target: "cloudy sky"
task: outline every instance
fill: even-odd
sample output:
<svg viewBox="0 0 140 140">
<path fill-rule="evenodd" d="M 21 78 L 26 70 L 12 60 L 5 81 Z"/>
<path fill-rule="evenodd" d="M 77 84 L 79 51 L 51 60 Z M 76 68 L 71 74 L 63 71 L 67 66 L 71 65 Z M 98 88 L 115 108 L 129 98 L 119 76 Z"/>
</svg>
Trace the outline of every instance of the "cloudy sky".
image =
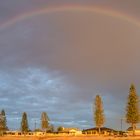
<svg viewBox="0 0 140 140">
<path fill-rule="evenodd" d="M 22 112 L 27 111 L 29 123 L 32 130 L 36 119 L 38 128 L 40 125 L 40 117 L 42 110 L 48 113 L 51 123 L 57 126 L 74 127 L 85 128 L 94 127 L 93 118 L 93 100 L 98 93 L 102 96 L 106 120 L 105 126 L 117 129 L 121 128 L 120 119 L 125 117 L 125 110 L 130 84 L 134 82 L 139 96 L 140 88 L 140 61 L 139 59 L 140 53 L 140 0 L 135 0 L 75 0 L 5 0 L 0 0 L 0 109 L 5 109 L 7 115 L 8 125 L 9 129 L 19 129 Z M 128 127 L 123 120 L 123 128 Z"/>
</svg>

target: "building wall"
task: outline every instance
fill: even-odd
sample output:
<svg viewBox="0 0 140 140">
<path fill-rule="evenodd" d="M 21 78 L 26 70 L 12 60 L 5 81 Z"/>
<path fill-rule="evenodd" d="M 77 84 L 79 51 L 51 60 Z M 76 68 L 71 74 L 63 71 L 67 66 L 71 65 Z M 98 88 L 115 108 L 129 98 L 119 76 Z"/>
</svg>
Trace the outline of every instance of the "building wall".
<svg viewBox="0 0 140 140">
<path fill-rule="evenodd" d="M 98 131 L 96 130 L 91 130 L 87 131 L 84 131 L 83 135 L 84 134 L 91 135 L 95 135 L 95 136 L 99 135 Z M 105 136 L 110 135 L 110 133 L 104 130 L 105 131 L 101 131 L 101 134 Z"/>
<path fill-rule="evenodd" d="M 135 130 L 135 135 L 140 136 L 140 130 Z M 132 131 L 127 131 L 129 135 L 133 135 L 133 131 L 131 130 Z"/>
</svg>

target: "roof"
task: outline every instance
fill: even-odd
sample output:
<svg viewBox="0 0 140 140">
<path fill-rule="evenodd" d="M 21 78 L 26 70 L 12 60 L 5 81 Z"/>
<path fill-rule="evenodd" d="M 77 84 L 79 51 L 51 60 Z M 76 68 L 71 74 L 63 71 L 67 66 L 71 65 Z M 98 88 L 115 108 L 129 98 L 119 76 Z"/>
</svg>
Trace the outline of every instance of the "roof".
<svg viewBox="0 0 140 140">
<path fill-rule="evenodd" d="M 100 130 L 103 131 L 116 131 L 113 129 L 105 127 L 101 127 Z M 92 128 L 91 128 L 83 130 L 84 131 L 90 131 L 94 130 L 98 131 L 98 128 L 96 127 Z"/>
<path fill-rule="evenodd" d="M 69 132 L 73 130 L 78 131 L 80 130 L 77 128 L 65 128 L 61 131 L 59 131 L 63 133 L 64 132 Z"/>
<path fill-rule="evenodd" d="M 64 130 L 80 130 L 77 128 L 64 128 Z"/>
<path fill-rule="evenodd" d="M 128 131 L 132 131 L 133 129 L 134 128 L 130 127 L 126 130 Z M 135 130 L 140 130 L 140 128 L 135 128 Z"/>
</svg>

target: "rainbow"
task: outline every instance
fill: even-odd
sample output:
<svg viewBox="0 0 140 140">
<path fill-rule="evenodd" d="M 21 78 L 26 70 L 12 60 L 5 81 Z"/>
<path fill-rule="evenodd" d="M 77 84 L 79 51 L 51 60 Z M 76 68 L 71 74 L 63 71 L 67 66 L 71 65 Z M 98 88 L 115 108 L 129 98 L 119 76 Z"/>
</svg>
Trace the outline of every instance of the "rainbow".
<svg viewBox="0 0 140 140">
<path fill-rule="evenodd" d="M 53 13 L 57 12 L 74 11 L 74 10 L 77 11 L 85 11 L 92 12 L 100 14 L 111 17 L 116 18 L 120 19 L 118 20 L 123 20 L 127 22 L 135 25 L 136 26 L 140 27 L 140 21 L 134 18 L 133 17 L 126 14 L 124 14 L 118 11 L 113 10 L 108 8 L 95 6 L 84 6 L 72 5 L 66 6 L 68 5 L 62 5 L 64 6 L 52 7 L 48 7 L 41 9 L 35 10 L 19 15 L 16 16 L 5 22 L 0 24 L 0 30 L 6 29 L 7 28 L 23 20 L 30 18 L 34 16 L 37 16 L 45 14 Z"/>
</svg>

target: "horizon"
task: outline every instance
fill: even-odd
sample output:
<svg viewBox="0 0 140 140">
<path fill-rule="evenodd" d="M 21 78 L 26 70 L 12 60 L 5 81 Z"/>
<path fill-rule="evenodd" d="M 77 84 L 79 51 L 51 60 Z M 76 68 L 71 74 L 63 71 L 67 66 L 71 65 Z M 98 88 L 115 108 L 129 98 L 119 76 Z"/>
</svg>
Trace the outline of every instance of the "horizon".
<svg viewBox="0 0 140 140">
<path fill-rule="evenodd" d="M 140 33 L 140 0 L 133 1 L 129 0 L 113 0 L 115 1 L 107 0 L 103 1 L 97 0 L 77 0 L 76 2 L 73 0 L 39 0 L 26 0 L 22 1 L 16 0 L 0 0 L 0 75 L 0 100 L 1 104 L 0 109 L 4 109 L 6 113 L 8 125 L 9 129 L 16 129 L 20 128 L 20 124 L 22 112 L 27 112 L 29 124 L 33 130 L 35 121 L 39 127 L 41 112 L 46 112 L 50 119 L 50 123 L 57 127 L 64 124 L 64 127 L 77 127 L 82 129 L 94 127 L 93 114 L 93 100 L 97 94 L 101 95 L 103 102 L 106 121 L 104 126 L 119 130 L 121 129 L 121 119 L 124 118 L 127 99 L 131 83 L 134 83 L 138 96 L 140 96 L 140 80 L 139 75 L 140 67 L 139 63 L 140 49 L 140 43 L 139 39 Z M 123 129 L 130 127 L 123 120 Z"/>
</svg>

